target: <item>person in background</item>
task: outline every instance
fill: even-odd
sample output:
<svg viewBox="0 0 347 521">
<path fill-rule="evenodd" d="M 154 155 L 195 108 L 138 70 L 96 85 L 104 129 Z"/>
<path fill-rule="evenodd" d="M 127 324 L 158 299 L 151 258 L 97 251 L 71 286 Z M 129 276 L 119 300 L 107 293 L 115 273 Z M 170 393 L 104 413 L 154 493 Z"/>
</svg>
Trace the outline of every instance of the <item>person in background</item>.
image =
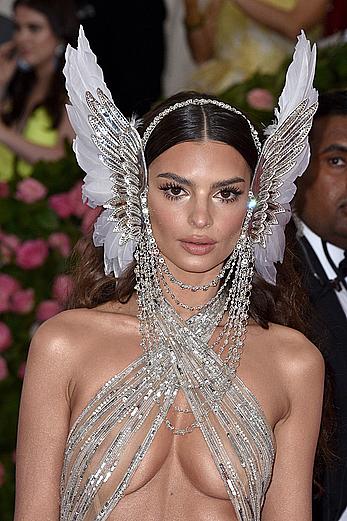
<svg viewBox="0 0 347 521">
<path fill-rule="evenodd" d="M 13 39 L 3 44 L 0 48 L 0 180 L 6 181 L 12 178 L 15 172 L 22 177 L 30 175 L 33 164 L 41 160 L 52 161 L 57 160 L 64 155 L 64 141 L 72 139 L 73 133 L 65 112 L 66 95 L 64 78 L 62 72 L 66 43 L 74 43 L 77 32 L 77 21 L 72 0 L 52 0 L 48 2 L 41 0 L 16 0 L 13 7 L 15 28 Z"/>
<path fill-rule="evenodd" d="M 331 451 L 336 454 L 336 460 L 324 469 L 321 480 L 324 492 L 314 503 L 314 521 L 337 521 L 347 506 L 347 353 L 346 349 L 347 343 L 347 91 L 337 91 L 321 95 L 311 134 L 311 160 L 307 171 L 298 184 L 298 190 L 295 203 L 300 251 L 304 266 L 306 285 L 319 317 L 317 335 L 321 334 L 323 323 L 326 328 L 326 335 L 325 357 L 331 369 L 336 425 Z M 347 520 L 347 510 L 342 519 Z"/>
<path fill-rule="evenodd" d="M 234 84 L 245 80 L 257 71 L 270 74 L 276 71 L 283 61 L 292 51 L 295 39 L 302 29 L 306 31 L 316 27 L 324 18 L 329 4 L 328 0 L 312 0 L 308 2 L 304 0 L 212 0 L 205 1 L 192 0 L 185 0 L 186 15 L 185 20 L 187 38 L 194 59 L 199 65 L 197 71 L 193 74 L 190 87 L 203 91 L 219 94 Z M 310 36 L 314 41 L 319 35 L 319 30 L 314 30 Z"/>
</svg>

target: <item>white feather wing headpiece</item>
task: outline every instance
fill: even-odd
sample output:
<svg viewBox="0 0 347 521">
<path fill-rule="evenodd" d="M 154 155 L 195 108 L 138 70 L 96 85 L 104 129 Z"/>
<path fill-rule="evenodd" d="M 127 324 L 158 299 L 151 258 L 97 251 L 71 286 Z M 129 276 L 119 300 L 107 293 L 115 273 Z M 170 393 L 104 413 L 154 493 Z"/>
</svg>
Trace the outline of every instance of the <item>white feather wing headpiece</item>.
<svg viewBox="0 0 347 521">
<path fill-rule="evenodd" d="M 147 183 L 147 174 L 141 139 L 133 123 L 128 121 L 113 103 L 111 95 L 104 81 L 102 70 L 98 65 L 81 26 L 79 34 L 77 50 L 68 45 L 66 52 L 66 64 L 64 70 L 66 85 L 71 105 L 67 105 L 68 115 L 76 135 L 73 146 L 79 166 L 88 174 L 84 177 L 83 198 L 92 207 L 101 206 L 105 208 L 95 224 L 94 233 L 94 242 L 96 246 L 104 246 L 104 265 L 106 274 L 113 272 L 117 277 L 133 259 L 133 255 L 142 227 L 140 195 Z"/>
<path fill-rule="evenodd" d="M 77 51 L 68 45 L 64 72 L 71 105 L 67 106 L 69 118 L 76 133 L 74 148 L 79 165 L 87 174 L 84 179 L 83 197 L 91 207 L 101 206 L 105 208 L 95 224 L 94 239 L 95 246 L 104 246 L 104 262 L 106 275 L 114 271 L 116 278 L 133 259 L 133 254 L 142 230 L 141 194 L 147 185 L 147 172 L 144 157 L 144 146 L 134 124 L 126 119 L 113 103 L 111 95 L 104 82 L 102 71 L 98 64 L 81 27 Z M 313 87 L 316 51 L 302 33 L 298 40 L 291 65 L 288 69 L 285 86 L 279 100 L 279 108 L 275 110 L 276 122 L 266 129 L 267 138 L 262 148 L 252 184 L 256 204 L 250 223 L 249 231 L 255 247 L 255 260 L 257 272 L 270 283 L 275 283 L 276 277 L 275 263 L 283 260 L 285 245 L 284 228 L 290 217 L 290 204 L 296 189 L 294 180 L 306 170 L 309 160 L 308 135 L 317 106 L 318 93 Z M 176 108 L 190 104 L 198 104 L 199 100 L 194 98 L 167 108 L 156 117 L 146 132 L 152 131 L 159 121 Z M 238 113 L 238 111 L 222 102 L 201 98 L 201 104 L 211 103 Z M 252 137 L 259 145 L 258 138 Z"/>
<path fill-rule="evenodd" d="M 279 108 L 274 110 L 276 121 L 266 129 L 265 133 L 268 137 L 263 145 L 252 183 L 252 191 L 255 197 L 256 204 L 250 226 L 250 233 L 255 245 L 255 264 L 257 272 L 270 283 L 275 284 L 276 278 L 275 262 L 282 262 L 285 248 L 285 240 L 284 229 L 290 218 L 290 203 L 296 191 L 295 180 L 304 173 L 308 165 L 310 154 L 308 139 L 308 134 L 311 128 L 314 114 L 317 108 L 318 93 L 313 87 L 316 56 L 316 48 L 311 49 L 310 43 L 302 32 L 298 39 L 293 58 L 287 72 L 285 85 L 279 100 Z"/>
</svg>

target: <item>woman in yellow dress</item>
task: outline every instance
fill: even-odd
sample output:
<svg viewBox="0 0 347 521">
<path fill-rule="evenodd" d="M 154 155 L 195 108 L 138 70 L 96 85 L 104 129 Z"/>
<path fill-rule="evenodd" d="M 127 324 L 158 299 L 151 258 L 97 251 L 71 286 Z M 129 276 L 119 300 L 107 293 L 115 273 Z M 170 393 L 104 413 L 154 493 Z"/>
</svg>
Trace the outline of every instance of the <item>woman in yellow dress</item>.
<svg viewBox="0 0 347 521">
<path fill-rule="evenodd" d="M 74 41 L 77 26 L 73 3 L 69 0 L 52 0 L 48 2 L 41 0 L 17 0 L 14 4 L 14 14 L 15 30 L 13 40 L 0 46 L 0 181 L 9 181 L 15 173 L 23 178 L 31 174 L 33 164 L 41 160 L 52 161 L 59 159 L 64 155 L 64 141 L 72 138 L 73 134 L 64 109 L 66 95 L 62 71 L 64 50 L 67 43 Z"/>
<path fill-rule="evenodd" d="M 256 72 L 267 73 L 275 72 L 285 57 L 292 52 L 296 35 L 303 29 L 308 30 L 314 28 L 313 39 L 319 35 L 317 25 L 324 18 L 329 2 L 325 0 L 313 0 L 309 2 L 302 0 L 211 0 L 203 2 L 198 0 L 185 0 L 186 14 L 186 28 L 188 41 L 193 57 L 199 65 L 191 80 L 191 87 L 200 91 L 219 94 L 232 85 L 243 81 Z"/>
</svg>

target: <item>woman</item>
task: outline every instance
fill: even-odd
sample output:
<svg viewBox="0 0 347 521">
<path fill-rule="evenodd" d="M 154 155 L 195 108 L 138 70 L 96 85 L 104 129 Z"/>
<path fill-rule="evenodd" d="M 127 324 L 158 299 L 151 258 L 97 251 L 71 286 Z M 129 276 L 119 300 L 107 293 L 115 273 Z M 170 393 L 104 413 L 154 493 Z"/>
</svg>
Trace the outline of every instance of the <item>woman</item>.
<svg viewBox="0 0 347 521">
<path fill-rule="evenodd" d="M 281 324 L 294 324 L 293 279 L 275 289 L 269 282 L 275 279 L 274 262 L 282 258 L 283 208 L 293 195 L 293 180 L 308 164 L 307 134 L 316 106 L 316 92 L 311 88 L 314 59 L 302 37 L 291 73 L 304 63 L 296 80 L 304 88 L 287 96 L 294 82 L 291 74 L 284 90 L 276 131 L 262 149 L 255 129 L 243 114 L 222 102 L 192 93 L 181 94 L 156 107 L 145 119 L 140 136 L 109 100 L 107 89 L 82 32 L 78 51 L 69 48 L 65 71 L 71 104 L 68 112 L 77 135 L 75 151 L 87 174 L 84 193 L 90 204 L 106 206 L 95 226 L 94 244 L 104 246 L 103 252 L 90 245 L 84 250 L 74 303 L 79 309 L 70 310 L 47 322 L 36 334 L 31 347 L 22 397 L 17 456 L 17 488 L 16 521 L 44 518 L 53 520 L 126 519 L 162 520 L 193 519 L 286 521 L 311 519 L 311 488 L 313 459 L 319 429 L 324 367 L 319 353 L 302 334 Z M 263 175 L 271 169 L 273 183 Z M 251 185 L 256 199 L 248 193 Z"/>
<path fill-rule="evenodd" d="M 277 71 L 284 59 L 292 53 L 294 40 L 301 29 L 308 30 L 314 29 L 313 37 L 318 38 L 317 25 L 323 20 L 329 5 L 328 0 L 312 0 L 308 3 L 304 0 L 211 0 L 204 2 L 197 0 L 185 0 L 186 22 L 186 33 L 192 55 L 198 66 L 190 81 L 191 86 L 199 91 L 219 94 L 234 84 L 244 81 L 257 72 L 265 74 L 272 74 Z"/>
<path fill-rule="evenodd" d="M 56 0 L 48 2 L 41 0 L 17 0 L 14 4 L 14 13 L 15 31 L 13 39 L 0 47 L 0 109 L 1 113 L 0 128 L 0 180 L 5 181 L 11 179 L 15 172 L 21 176 L 29 176 L 32 170 L 32 165 L 41 160 L 54 161 L 64 156 L 64 140 L 72 140 L 73 134 L 65 112 L 66 94 L 62 70 L 65 45 L 75 41 L 77 24 L 72 0 Z"/>
</svg>

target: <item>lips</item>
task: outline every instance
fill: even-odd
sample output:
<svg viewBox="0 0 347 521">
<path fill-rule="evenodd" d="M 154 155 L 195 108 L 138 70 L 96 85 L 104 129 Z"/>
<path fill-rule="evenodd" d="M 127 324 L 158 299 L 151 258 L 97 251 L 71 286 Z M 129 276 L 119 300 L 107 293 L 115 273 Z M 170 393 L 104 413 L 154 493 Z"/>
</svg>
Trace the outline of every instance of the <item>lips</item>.
<svg viewBox="0 0 347 521">
<path fill-rule="evenodd" d="M 205 255 L 211 252 L 215 248 L 216 242 L 212 239 L 208 237 L 204 236 L 200 237 L 193 236 L 189 237 L 180 240 L 181 245 L 186 251 L 194 255 Z"/>
</svg>

